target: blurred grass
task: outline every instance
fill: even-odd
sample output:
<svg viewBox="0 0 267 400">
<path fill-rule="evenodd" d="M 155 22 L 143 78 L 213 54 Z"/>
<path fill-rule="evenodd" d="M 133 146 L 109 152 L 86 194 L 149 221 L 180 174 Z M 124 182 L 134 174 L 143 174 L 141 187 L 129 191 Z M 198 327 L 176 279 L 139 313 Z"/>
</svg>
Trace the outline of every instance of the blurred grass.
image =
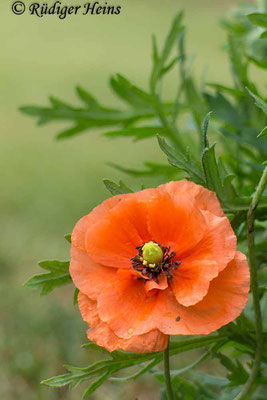
<svg viewBox="0 0 267 400">
<path fill-rule="evenodd" d="M 63 372 L 63 362 L 84 365 L 92 361 L 92 355 L 78 347 L 86 340 L 86 327 L 72 303 L 73 288 L 64 288 L 44 298 L 22 287 L 22 283 L 33 274 L 38 272 L 37 260 L 51 258 L 68 259 L 69 246 L 62 236 L 70 232 L 78 219 L 108 195 L 101 179 L 105 177 L 119 179 L 120 175 L 105 164 L 108 160 L 138 168 L 145 159 L 165 160 L 154 140 L 131 145 L 127 140 L 110 141 L 95 132 L 90 132 L 75 139 L 63 142 L 56 142 L 52 139 L 61 126 L 51 125 L 40 128 L 36 127 L 33 120 L 27 118 L 18 112 L 18 107 L 27 104 L 45 104 L 48 95 L 54 95 L 68 101 L 76 102 L 73 89 L 76 84 L 82 85 L 109 105 L 115 102 L 108 87 L 108 78 L 111 73 L 121 72 L 140 85 L 146 85 L 150 67 L 150 44 L 153 31 L 161 39 L 166 32 L 171 20 L 178 10 L 185 9 L 185 19 L 188 32 L 187 44 L 189 52 L 197 55 L 195 60 L 196 72 L 199 76 L 207 65 L 209 81 L 227 82 L 229 78 L 227 59 L 220 49 L 224 41 L 224 35 L 217 22 L 228 7 L 239 3 L 235 1 L 206 0 L 199 2 L 186 0 L 147 1 L 136 0 L 132 1 L 120 0 L 123 9 L 120 16 L 70 17 L 62 21 L 54 17 L 35 18 L 26 15 L 17 17 L 11 13 L 9 1 L 2 2 L 0 6 L 1 59 L 0 74 L 0 107 L 1 129 L 0 162 L 0 218 L 1 222 L 0 265 L 1 274 L 0 287 L 1 296 L 0 311 L 1 318 L 0 335 L 0 399 L 5 400 L 80 399 L 81 388 L 74 391 L 49 389 L 40 385 L 40 380 Z M 91 397 L 97 399 L 159 399 L 157 383 L 145 378 L 128 386 L 108 384 Z M 125 177 L 126 184 L 138 189 L 141 183 L 157 185 L 158 181 L 135 180 Z M 171 77 L 166 85 L 166 95 L 173 95 Z"/>
</svg>

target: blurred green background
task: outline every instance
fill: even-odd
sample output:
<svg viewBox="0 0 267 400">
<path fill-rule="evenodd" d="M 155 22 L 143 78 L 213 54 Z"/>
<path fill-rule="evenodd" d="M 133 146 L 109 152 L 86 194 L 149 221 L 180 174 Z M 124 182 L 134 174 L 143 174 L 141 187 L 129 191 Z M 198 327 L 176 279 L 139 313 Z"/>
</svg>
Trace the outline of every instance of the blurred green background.
<svg viewBox="0 0 267 400">
<path fill-rule="evenodd" d="M 1 223 L 0 262 L 1 277 L 0 282 L 1 301 L 0 306 L 0 400 L 80 399 L 82 387 L 71 392 L 66 389 L 55 390 L 39 385 L 40 380 L 64 372 L 63 363 L 82 365 L 89 364 L 94 356 L 79 347 L 86 341 L 86 327 L 72 303 L 73 286 L 62 288 L 45 297 L 21 286 L 29 277 L 39 271 L 37 261 L 44 259 L 69 259 L 69 245 L 62 236 L 71 231 L 76 221 L 109 195 L 102 182 L 103 177 L 118 179 L 121 175 L 105 164 L 110 160 L 133 167 L 140 167 L 145 159 L 165 160 L 154 140 L 148 140 L 139 144 L 132 144 L 126 139 L 107 140 L 98 132 L 90 132 L 62 142 L 56 142 L 53 137 L 62 127 L 56 124 L 38 128 L 32 119 L 26 117 L 17 110 L 19 106 L 27 104 L 45 104 L 50 94 L 78 105 L 74 92 L 74 86 L 78 84 L 97 96 L 106 104 L 112 106 L 115 100 L 112 96 L 107 83 L 110 74 L 120 72 L 134 82 L 145 87 L 151 64 L 151 35 L 154 31 L 159 39 L 163 38 L 174 15 L 181 9 L 185 10 L 188 52 L 194 55 L 194 69 L 199 76 L 205 69 L 209 81 L 229 82 L 228 60 L 222 49 L 225 37 L 217 21 L 228 9 L 239 2 L 232 0 L 164 0 L 116 0 L 123 7 L 120 16 L 71 16 L 61 21 L 55 16 L 39 18 L 27 15 L 16 16 L 11 13 L 11 1 L 3 0 L 0 5 L 1 62 L 0 69 L 0 106 L 1 128 L 0 159 L 0 219 Z M 107 400 L 120 399 L 159 400 L 158 385 L 149 376 L 133 383 L 117 385 L 107 384 L 91 398 Z M 160 183 L 124 177 L 130 187 L 139 188 L 142 182 L 148 185 Z M 169 79 L 166 92 L 171 97 L 173 84 Z M 183 357 L 177 363 L 183 365 Z"/>
</svg>

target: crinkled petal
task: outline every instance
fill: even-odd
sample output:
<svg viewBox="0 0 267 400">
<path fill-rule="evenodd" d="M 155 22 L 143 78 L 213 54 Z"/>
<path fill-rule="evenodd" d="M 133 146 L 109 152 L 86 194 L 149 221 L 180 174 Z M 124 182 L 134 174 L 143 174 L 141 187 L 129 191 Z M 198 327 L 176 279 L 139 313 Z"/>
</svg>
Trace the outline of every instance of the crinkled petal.
<svg viewBox="0 0 267 400">
<path fill-rule="evenodd" d="M 175 196 L 180 195 L 185 193 L 190 196 L 194 198 L 198 207 L 202 210 L 206 210 L 218 216 L 224 216 L 224 213 L 222 209 L 215 193 L 205 188 L 190 181 L 186 180 L 182 180 L 178 181 L 172 181 L 164 185 L 160 185 L 158 189 L 165 192 L 169 193 L 171 196 Z"/>
<path fill-rule="evenodd" d="M 203 300 L 193 306 L 185 307 L 178 303 L 174 294 L 170 288 L 163 291 L 159 291 L 153 296 L 147 297 L 143 288 L 136 280 L 134 285 L 129 278 L 123 281 L 119 280 L 117 284 L 113 284 L 113 291 L 108 293 L 104 293 L 99 297 L 98 304 L 99 315 L 101 320 L 107 322 L 111 329 L 119 336 L 127 339 L 134 335 L 140 335 L 155 329 L 159 329 L 163 333 L 167 335 L 172 334 L 194 335 L 201 334 L 207 334 L 218 329 L 222 326 L 232 321 L 239 316 L 245 306 L 247 301 L 250 282 L 249 275 L 249 270 L 246 258 L 242 253 L 237 252 L 235 257 L 223 271 L 215 279 L 211 281 L 208 293 Z"/>
<path fill-rule="evenodd" d="M 78 304 L 81 315 L 84 321 L 88 323 L 88 324 L 91 328 L 95 328 L 101 321 L 98 315 L 97 307 L 97 303 L 96 301 L 91 299 L 83 293 L 79 291 L 78 298 Z"/>
<path fill-rule="evenodd" d="M 185 252 L 196 246 L 202 238 L 206 230 L 206 221 L 201 211 L 196 207 L 194 199 L 188 195 L 183 195 L 172 197 L 168 194 L 158 192 L 158 194 L 152 197 L 147 203 L 148 211 L 148 223 L 151 236 L 155 241 L 164 246 L 170 246 L 172 251 L 175 251 L 177 259 Z"/>
<path fill-rule="evenodd" d="M 126 271 L 121 270 L 110 282 L 110 289 L 103 291 L 99 296 L 97 301 L 99 316 L 103 322 L 107 322 L 111 329 L 121 338 L 128 339 L 134 335 L 146 333 L 154 329 L 148 326 L 151 314 L 152 314 L 157 302 L 157 293 L 163 291 L 159 290 L 155 295 L 149 296 L 146 293 L 144 281 L 138 279 Z"/>
<path fill-rule="evenodd" d="M 118 195 L 110 198 L 106 200 L 102 203 L 96 207 L 87 215 L 81 218 L 76 224 L 72 233 L 71 239 L 74 246 L 79 248 L 85 250 L 85 235 L 89 227 L 96 223 L 108 213 L 123 197 L 123 195 Z"/>
<path fill-rule="evenodd" d="M 100 293 L 106 289 L 109 285 L 110 280 L 116 275 L 116 269 L 104 267 L 96 263 L 90 258 L 86 252 L 77 248 L 72 245 L 71 250 L 70 274 L 73 281 L 76 286 L 80 291 L 88 296 L 92 299 L 96 300 Z"/>
<path fill-rule="evenodd" d="M 250 284 L 250 279 L 249 268 L 244 254 L 237 251 L 235 257 L 229 264 L 215 279 L 211 281 L 208 293 L 203 300 L 193 306 L 185 307 L 178 304 L 174 295 L 168 290 L 159 293 L 160 300 L 163 308 L 170 311 L 170 316 L 167 317 L 158 313 L 158 320 L 159 328 L 163 333 L 192 335 L 203 334 L 208 334 L 216 330 L 234 320 L 239 316 L 247 303 Z M 178 322 L 176 322 L 175 316 L 180 317 Z"/>
<path fill-rule="evenodd" d="M 145 290 L 148 295 L 151 295 L 155 293 L 155 290 L 165 290 L 168 286 L 168 281 L 166 275 L 162 272 L 158 279 L 158 283 L 154 280 L 147 280 L 145 284 Z"/>
<path fill-rule="evenodd" d="M 216 277 L 220 271 L 222 271 L 234 257 L 236 250 L 236 238 L 229 221 L 227 217 L 218 217 L 208 211 L 202 211 L 206 221 L 206 229 L 200 242 L 195 246 L 181 256 L 181 264 L 178 268 L 178 270 L 173 272 L 173 280 L 172 287 L 177 300 L 181 304 L 185 306 L 193 305 L 202 300 L 209 290 L 210 281 Z"/>
<path fill-rule="evenodd" d="M 172 281 L 171 286 L 176 298 L 179 303 L 185 306 L 190 306 L 195 304 L 202 300 L 206 295 L 209 289 L 210 281 L 215 278 L 218 274 L 218 267 L 215 261 L 201 260 L 196 260 L 189 262 L 182 262 L 178 269 L 173 271 L 173 277 Z"/>
<path fill-rule="evenodd" d="M 99 319 L 97 307 L 97 302 L 88 298 L 87 296 L 80 292 L 78 296 L 78 304 L 83 319 L 87 322 L 91 329 L 87 330 L 88 339 L 100 346 L 104 347 L 111 352 L 118 349 L 140 353 L 160 351 L 164 350 L 167 346 L 169 337 L 158 330 L 151 331 L 143 335 L 133 336 L 129 339 L 123 339 L 118 337 L 107 324 L 103 322 Z"/>
<path fill-rule="evenodd" d="M 197 245 L 188 252 L 184 254 L 182 260 L 185 265 L 197 260 L 207 260 L 207 270 L 209 267 L 209 261 L 215 261 L 219 272 L 223 270 L 234 257 L 235 255 L 237 242 L 235 234 L 227 217 L 217 217 L 207 211 L 202 211 L 206 219 L 207 227 L 202 239 Z"/>
<path fill-rule="evenodd" d="M 87 230 L 86 237 L 86 249 L 88 253 L 95 261 L 104 265 L 119 268 L 132 268 L 131 258 L 135 256 L 137 252 L 136 247 L 141 245 L 145 242 L 151 240 L 147 227 L 146 208 L 146 202 L 139 202 L 136 196 L 130 196 L 123 199 L 115 206 L 110 210 L 108 214 L 97 223 Z"/>
<path fill-rule="evenodd" d="M 163 334 L 158 330 L 154 330 L 142 335 L 134 336 L 128 339 L 122 339 L 118 337 L 106 323 L 101 323 L 93 329 L 88 330 L 87 333 L 88 339 L 105 348 L 111 352 L 115 350 L 121 349 L 125 351 L 129 351 L 137 353 L 147 353 L 165 350 L 168 344 L 168 335 Z"/>
</svg>

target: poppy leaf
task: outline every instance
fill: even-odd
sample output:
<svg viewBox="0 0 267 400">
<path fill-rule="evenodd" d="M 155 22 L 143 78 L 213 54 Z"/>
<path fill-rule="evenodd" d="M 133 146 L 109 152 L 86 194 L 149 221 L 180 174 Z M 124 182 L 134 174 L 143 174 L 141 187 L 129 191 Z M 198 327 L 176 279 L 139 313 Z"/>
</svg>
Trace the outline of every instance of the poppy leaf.
<svg viewBox="0 0 267 400">
<path fill-rule="evenodd" d="M 130 380 L 134 380 L 136 379 L 147 372 L 149 372 L 154 366 L 158 364 L 158 360 L 157 358 L 151 362 L 134 374 L 123 377 L 111 377 L 110 379 L 111 381 L 120 382 L 124 382 Z"/>
<path fill-rule="evenodd" d="M 176 168 L 175 169 L 172 165 L 166 164 L 162 164 L 151 162 L 144 162 L 144 165 L 145 169 L 139 169 L 141 170 L 128 168 L 114 163 L 109 163 L 107 164 L 114 168 L 131 176 L 163 176 L 169 179 L 174 179 L 172 178 L 177 177 L 178 172 Z"/>
<path fill-rule="evenodd" d="M 260 36 L 261 39 L 266 39 L 267 37 L 267 31 L 266 31 L 262 32 L 262 34 Z"/>
<path fill-rule="evenodd" d="M 264 100 L 257 96 L 257 95 L 247 88 L 248 93 L 254 98 L 255 102 L 255 103 L 264 113 L 265 114 L 267 115 L 267 104 Z"/>
<path fill-rule="evenodd" d="M 111 353 L 103 347 L 98 346 L 98 345 L 92 342 L 91 344 L 91 342 L 89 343 L 83 344 L 81 347 L 85 349 L 94 350 L 104 354 L 110 357 L 112 357 L 112 353 Z"/>
<path fill-rule="evenodd" d="M 251 200 L 250 197 L 242 197 L 237 194 L 232 184 L 232 181 L 235 177 L 235 175 L 227 173 L 222 162 L 218 164 L 215 154 L 215 147 L 216 143 L 210 146 L 207 139 L 207 130 L 208 126 L 206 117 L 203 124 L 203 142 L 206 146 L 203 151 L 202 156 L 202 162 L 203 170 L 205 175 L 206 183 L 207 188 L 211 190 L 215 191 L 223 207 L 226 212 L 240 211 L 248 209 Z"/>
<path fill-rule="evenodd" d="M 41 289 L 41 295 L 47 294 L 56 288 L 61 286 L 72 282 L 71 278 L 69 274 L 69 262 L 66 262 L 51 260 L 47 261 L 43 261 L 38 264 L 43 268 L 51 272 L 34 276 L 24 283 L 24 286 L 29 288 L 36 289 Z"/>
<path fill-rule="evenodd" d="M 110 84 L 114 92 L 122 99 L 128 103 L 135 108 L 153 108 L 153 98 L 147 93 L 141 89 L 131 83 L 130 81 L 120 74 L 116 74 L 116 75 L 110 78 Z"/>
<path fill-rule="evenodd" d="M 248 197 L 242 197 L 238 196 L 232 184 L 232 180 L 233 180 L 235 176 L 231 174 L 229 174 L 222 179 L 216 158 L 215 153 L 215 142 L 211 147 L 205 148 L 202 155 L 202 159 L 203 169 L 205 174 L 206 180 L 206 186 L 211 190 L 215 191 L 223 207 L 226 212 L 246 210 L 249 206 L 250 198 Z"/>
<path fill-rule="evenodd" d="M 222 184 L 216 159 L 215 156 L 215 143 L 210 147 L 205 147 L 205 148 L 202 155 L 202 162 L 205 175 L 208 188 L 214 191 L 221 196 L 222 192 Z"/>
<path fill-rule="evenodd" d="M 64 235 L 64 237 L 70 244 L 71 242 L 71 234 L 68 234 Z"/>
<path fill-rule="evenodd" d="M 161 76 L 165 74 L 171 70 L 180 59 L 180 57 L 174 57 L 170 63 L 168 65 L 161 69 L 160 73 L 160 77 Z"/>
<path fill-rule="evenodd" d="M 178 35 L 183 29 L 182 20 L 183 16 L 183 12 L 181 10 L 174 19 L 166 39 L 164 45 L 162 52 L 161 59 L 162 64 L 164 65 L 170 55 L 171 51 L 177 40 L 178 36 Z"/>
<path fill-rule="evenodd" d="M 251 56 L 247 56 L 248 60 L 252 62 L 252 63 L 256 65 L 260 68 L 265 69 L 267 69 L 267 61 L 263 61 Z"/>
<path fill-rule="evenodd" d="M 64 130 L 57 135 L 57 139 L 69 138 L 93 128 L 110 127 L 123 124 L 123 125 L 127 125 L 136 121 L 150 119 L 155 117 L 155 112 L 151 105 L 145 105 L 147 106 L 124 111 L 109 108 L 101 106 L 97 109 L 96 106 L 88 108 L 88 105 L 83 108 L 72 107 L 64 103 L 57 99 L 52 98 L 53 100 L 50 106 L 43 107 L 37 106 L 26 106 L 20 107 L 20 111 L 29 116 L 37 118 L 37 122 L 39 125 L 43 125 L 53 121 L 61 121 L 72 122 L 73 126 Z M 163 105 L 164 111 L 169 115 L 172 111 L 172 105 L 168 104 Z M 81 91 L 79 91 L 79 97 L 81 97 Z"/>
<path fill-rule="evenodd" d="M 134 127 L 124 128 L 119 130 L 115 130 L 104 133 L 104 135 L 111 138 L 116 137 L 133 137 L 135 141 L 137 141 L 148 138 L 156 136 L 156 134 L 165 135 L 166 133 L 166 129 L 162 127 L 158 126 L 146 126 L 142 127 Z"/>
<path fill-rule="evenodd" d="M 259 138 L 262 137 L 267 136 L 267 126 L 265 126 L 257 137 Z"/>
<path fill-rule="evenodd" d="M 229 94 L 235 97 L 240 98 L 244 97 L 244 92 L 240 91 L 242 90 L 234 89 L 232 88 L 224 85 L 213 83 L 206 83 L 206 86 L 210 87 L 217 90 L 219 92 L 224 92 L 227 94 Z"/>
<path fill-rule="evenodd" d="M 202 122 L 204 117 L 207 113 L 207 110 L 203 95 L 198 89 L 192 77 L 187 77 L 184 82 L 184 86 L 187 104 L 190 105 L 190 110 L 194 120 L 196 126 L 200 133 L 201 131 L 202 133 Z M 210 109 L 213 110 L 212 106 Z"/>
<path fill-rule="evenodd" d="M 208 113 L 204 120 L 202 127 L 203 143 L 204 148 L 207 147 L 209 147 L 209 143 L 207 137 L 207 132 L 209 124 L 211 113 L 212 115 L 212 111 Z"/>
<path fill-rule="evenodd" d="M 267 14 L 263 13 L 252 13 L 248 15 L 249 20 L 254 24 L 264 28 L 267 28 Z"/>
<path fill-rule="evenodd" d="M 56 139 L 58 140 L 70 138 L 84 132 L 85 131 L 90 128 L 90 124 L 85 124 L 81 123 L 77 125 L 68 129 L 66 129 L 62 131 L 58 134 L 56 135 Z"/>
<path fill-rule="evenodd" d="M 179 375 L 181 375 L 190 370 L 198 365 L 203 361 L 210 355 L 210 351 L 207 351 L 198 359 L 192 363 L 183 368 L 176 370 L 171 370 L 171 378 L 173 378 Z M 164 383 L 164 372 L 162 371 L 155 371 L 154 370 L 153 375 L 157 377 L 157 379 L 163 383 Z"/>
<path fill-rule="evenodd" d="M 99 109 L 100 107 L 100 106 L 97 100 L 88 92 L 79 86 L 76 87 L 76 92 L 79 98 L 86 104 L 89 109 Z"/>
<path fill-rule="evenodd" d="M 78 299 L 79 289 L 77 288 L 76 287 L 74 292 L 73 299 L 73 304 L 74 306 L 78 304 Z"/>
<path fill-rule="evenodd" d="M 230 372 L 226 375 L 230 382 L 227 386 L 238 386 L 244 384 L 247 380 L 249 376 L 249 374 L 245 369 L 238 359 L 234 361 L 224 354 L 220 353 L 218 353 L 214 355 L 219 359 L 221 363 L 221 364 Z"/>
<path fill-rule="evenodd" d="M 111 369 L 105 373 L 93 382 L 86 390 L 83 395 L 83 398 L 85 398 L 91 394 L 106 381 L 113 372 L 115 372 L 115 370 Z"/>
<path fill-rule="evenodd" d="M 165 41 L 162 51 L 160 53 L 157 48 L 155 38 L 154 36 L 152 41 L 153 47 L 153 66 L 151 75 L 150 80 L 150 87 L 152 92 L 154 94 L 157 83 L 163 74 L 169 71 L 178 60 L 174 59 L 167 66 L 165 65 L 171 53 L 174 46 L 178 39 L 178 36 L 183 30 L 182 20 L 183 16 L 183 12 L 180 12 L 174 19 Z"/>
<path fill-rule="evenodd" d="M 163 360 L 163 352 L 147 353 L 125 353 L 121 351 L 115 351 L 111 353 L 106 352 L 113 358 L 102 361 L 99 361 L 89 366 L 84 368 L 66 365 L 65 368 L 69 371 L 67 374 L 49 378 L 41 383 L 52 387 L 60 387 L 68 385 L 72 388 L 76 386 L 80 383 L 89 379 L 99 377 L 95 382 L 105 383 L 103 382 L 114 373 L 127 368 L 145 363 L 150 361 L 150 363 L 135 375 L 144 373 Z M 225 340 L 225 335 L 219 335 L 218 334 L 205 337 L 199 337 L 191 339 L 187 339 L 177 342 L 170 342 L 170 355 L 178 354 L 190 350 L 200 348 L 215 343 L 223 343 Z M 96 345 L 90 343 L 84 346 L 90 349 L 98 350 Z M 88 389 L 90 394 L 100 386 L 97 384 Z M 104 351 L 100 347 L 99 350 Z"/>
<path fill-rule="evenodd" d="M 153 34 L 152 37 L 152 49 L 153 59 L 154 63 L 157 63 L 159 59 L 159 55 L 157 41 L 155 34 Z"/>
<path fill-rule="evenodd" d="M 106 187 L 110 192 L 112 195 L 125 194 L 129 193 L 133 193 L 133 191 L 124 184 L 122 180 L 119 181 L 119 185 L 112 181 L 108 179 L 104 179 L 103 181 Z"/>
<path fill-rule="evenodd" d="M 242 119 L 238 111 L 226 97 L 222 95 L 222 93 L 217 92 L 213 95 L 205 92 L 204 96 L 208 104 L 210 109 L 214 112 L 214 116 L 218 119 L 234 127 L 238 128 L 242 126 Z"/>
<path fill-rule="evenodd" d="M 162 150 L 167 156 L 169 163 L 175 167 L 186 172 L 192 181 L 203 185 L 205 181 L 201 167 L 196 161 L 192 160 L 189 154 L 185 154 L 185 155 L 169 146 L 164 139 L 158 136 L 158 141 L 159 145 Z"/>
<path fill-rule="evenodd" d="M 41 289 L 41 295 L 43 295 L 47 294 L 52 291 L 52 290 L 65 284 L 71 283 L 72 281 L 70 275 L 65 273 L 54 273 L 50 272 L 52 273 L 38 275 L 34 276 L 27 281 L 24 285 L 26 287 L 37 289 Z"/>
<path fill-rule="evenodd" d="M 192 370 L 189 374 L 196 377 L 205 384 L 215 386 L 221 387 L 226 386 L 229 382 L 230 381 L 226 378 L 218 376 L 207 374 L 204 373 L 199 371 Z"/>
<path fill-rule="evenodd" d="M 49 260 L 45 261 L 42 261 L 38 263 L 40 267 L 41 267 L 52 272 L 68 272 L 69 266 L 69 261 L 68 261 Z"/>
</svg>

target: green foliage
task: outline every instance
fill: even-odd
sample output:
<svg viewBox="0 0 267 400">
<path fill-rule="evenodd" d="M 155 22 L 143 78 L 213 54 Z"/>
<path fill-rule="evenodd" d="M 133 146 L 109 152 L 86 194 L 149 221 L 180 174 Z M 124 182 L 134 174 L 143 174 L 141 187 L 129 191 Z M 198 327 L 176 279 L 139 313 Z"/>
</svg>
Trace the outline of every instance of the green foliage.
<svg viewBox="0 0 267 400">
<path fill-rule="evenodd" d="M 261 13 L 251 13 L 253 14 L 249 14 L 248 17 L 253 24 L 254 22 L 254 24 L 264 28 L 267 28 L 267 14 Z"/>
<path fill-rule="evenodd" d="M 110 192 L 113 195 L 125 194 L 127 193 L 134 192 L 126 186 L 122 180 L 120 180 L 119 185 L 112 181 L 108 179 L 104 179 L 104 181 L 103 181 L 106 187 Z"/>
<path fill-rule="evenodd" d="M 51 272 L 34 276 L 27 281 L 24 285 L 29 288 L 37 289 L 41 289 L 41 295 L 47 294 L 56 288 L 61 286 L 72 282 L 71 278 L 69 274 L 69 261 L 62 261 L 51 260 L 47 261 L 43 261 L 39 263 L 40 267 Z"/>
<path fill-rule="evenodd" d="M 68 234 L 64 235 L 65 239 L 70 243 L 71 243 L 71 234 Z"/>
<path fill-rule="evenodd" d="M 218 353 L 217 356 L 220 359 L 221 363 L 229 372 L 227 376 L 228 380 L 230 381 L 229 385 L 234 386 L 239 386 L 240 384 L 244 384 L 247 380 L 249 376 L 248 372 L 246 371 L 244 367 L 239 360 L 234 361 L 225 355 L 221 353 Z"/>
<path fill-rule="evenodd" d="M 263 137 L 267 135 L 267 127 L 264 127 L 263 129 L 258 136 L 258 138 Z"/>
<path fill-rule="evenodd" d="M 137 177 L 139 176 L 148 177 L 157 176 L 155 177 L 162 176 L 166 178 L 166 179 L 171 180 L 177 177 L 179 173 L 176 168 L 168 164 L 161 164 L 153 162 L 144 162 L 144 167 L 146 168 L 141 170 L 139 169 L 133 169 L 121 166 L 115 163 L 109 163 L 109 165 L 118 170 L 127 174 L 131 176 Z"/>
<path fill-rule="evenodd" d="M 261 28 L 267 28 L 267 14 L 262 12 L 267 3 L 257 6 L 241 7 L 229 18 L 221 21 L 226 34 L 226 49 L 233 81 L 227 86 L 219 82 L 198 82 L 193 74 L 185 46 L 185 28 L 183 24 L 183 12 L 176 15 L 160 50 L 154 35 L 152 42 L 152 68 L 147 89 L 140 88 L 122 75 L 118 73 L 109 79 L 112 92 L 123 102 L 123 109 L 104 106 L 82 87 L 76 87 L 77 96 L 82 103 L 81 107 L 72 106 L 51 96 L 49 107 L 29 106 L 21 107 L 21 111 L 36 118 L 40 124 L 56 121 L 66 121 L 72 125 L 56 136 L 60 139 L 68 138 L 92 129 L 101 128 L 105 136 L 111 139 L 119 137 L 129 138 L 135 141 L 158 139 L 159 147 L 167 157 L 169 164 L 146 160 L 142 169 L 133 169 L 113 162 L 109 164 L 121 172 L 135 177 L 162 177 L 166 180 L 186 178 L 215 192 L 237 235 L 240 248 L 246 250 L 246 222 L 247 214 L 267 160 L 267 103 L 251 76 L 251 66 L 267 70 L 267 33 Z M 208 351 L 192 364 L 171 372 L 171 377 L 176 399 L 206 399 L 233 400 L 238 394 L 241 386 L 246 384 L 253 373 L 253 364 L 255 349 L 258 345 L 250 300 L 246 311 L 235 321 L 220 329 L 218 334 L 200 338 L 187 339 L 171 343 L 170 356 L 209 345 Z M 87 344 L 87 348 L 101 352 L 112 357 L 83 368 L 66 366 L 67 374 L 48 379 L 42 383 L 51 386 L 59 387 L 67 385 L 71 388 L 86 380 L 93 380 L 83 396 L 90 395 L 107 380 L 119 382 L 135 379 L 149 371 L 160 383 L 164 384 L 164 373 L 154 367 L 162 361 L 162 353 L 138 354 L 116 351 L 111 354 L 93 344 Z M 256 203 L 254 231 L 259 297 L 263 303 L 266 286 L 266 223 L 267 197 L 265 192 Z M 71 282 L 68 270 L 68 263 L 54 262 L 39 264 L 50 272 L 30 279 L 25 286 L 40 288 L 44 294 L 65 283 Z M 194 370 L 198 364 L 211 356 L 227 369 L 226 379 Z M 166 101 L 162 89 L 167 74 L 176 67 L 178 79 L 174 81 L 176 94 L 173 99 Z M 133 192 L 121 179 L 118 184 L 105 178 L 104 184 L 113 196 Z M 255 392 L 255 399 L 261 399 L 258 389 L 263 382 L 260 369 L 255 375 L 252 388 Z M 136 365 L 137 371 L 126 376 L 113 376 L 117 372 Z M 167 399 L 167 394 L 163 388 L 162 399 Z M 77 303 L 78 290 L 74 295 L 74 303 Z M 66 239 L 71 243 L 71 236 L 66 234 Z M 244 356 L 248 361 L 244 367 L 243 362 Z"/>
<path fill-rule="evenodd" d="M 125 128 L 120 130 L 116 130 L 110 131 L 105 133 L 105 136 L 110 137 L 112 138 L 121 136 L 124 137 L 133 137 L 135 141 L 137 141 L 155 136 L 155 133 L 162 135 L 166 134 L 166 129 L 162 127 L 158 126 L 150 127 L 152 126 L 147 126 L 143 127 L 133 127 Z"/>
<path fill-rule="evenodd" d="M 75 289 L 73 299 L 73 305 L 77 305 L 78 303 L 78 297 L 79 291 L 76 287 Z"/>
<path fill-rule="evenodd" d="M 201 165 L 191 158 L 190 151 L 188 147 L 186 154 L 178 151 L 169 146 L 163 138 L 159 137 L 158 138 L 159 145 L 163 152 L 167 155 L 169 163 L 175 167 L 182 170 L 186 172 L 188 177 L 193 181 L 200 184 L 204 185 L 204 178 L 203 173 L 201 169 Z"/>
<path fill-rule="evenodd" d="M 163 75 L 167 73 L 175 64 L 179 59 L 179 57 L 176 57 L 167 64 L 169 57 L 180 35 L 184 28 L 182 22 L 183 13 L 181 12 L 175 18 L 168 34 L 165 41 L 163 48 L 161 52 L 158 51 L 158 49 L 155 37 L 153 37 L 153 67 L 152 72 L 150 78 L 150 84 L 151 92 L 155 93 L 157 85 Z"/>
<path fill-rule="evenodd" d="M 95 379 L 83 395 L 85 397 L 92 393 L 103 383 L 112 375 L 117 372 L 135 365 L 140 365 L 140 369 L 136 374 L 128 376 L 126 379 L 124 376 L 123 380 L 130 379 L 135 379 L 147 372 L 157 364 L 161 362 L 163 358 L 163 352 L 149 353 L 127 353 L 120 351 L 115 351 L 110 353 L 92 343 L 83 346 L 86 348 L 93 349 L 111 357 L 111 359 L 96 362 L 96 363 L 87 367 L 83 368 L 66 365 L 65 367 L 69 372 L 66 374 L 48 379 L 42 382 L 43 384 L 54 387 L 61 387 L 67 385 L 71 388 L 73 388 L 82 382 L 91 379 Z M 170 346 L 170 355 L 180 354 L 186 351 L 199 348 L 215 343 L 221 343 L 225 341 L 225 337 L 222 335 L 212 335 L 212 336 L 200 338 L 188 339 L 177 342 L 172 342 Z M 143 364 L 148 362 L 144 367 Z"/>
<path fill-rule="evenodd" d="M 153 110 L 153 97 L 141 89 L 134 85 L 128 80 L 120 74 L 118 74 L 110 79 L 110 83 L 111 87 L 116 94 L 124 101 L 134 108 L 144 110 L 142 109 L 146 108 Z"/>
<path fill-rule="evenodd" d="M 248 90 L 249 94 L 255 99 L 255 104 L 263 111 L 266 116 L 267 114 L 267 103 L 255 94 L 252 91 Z"/>
</svg>

